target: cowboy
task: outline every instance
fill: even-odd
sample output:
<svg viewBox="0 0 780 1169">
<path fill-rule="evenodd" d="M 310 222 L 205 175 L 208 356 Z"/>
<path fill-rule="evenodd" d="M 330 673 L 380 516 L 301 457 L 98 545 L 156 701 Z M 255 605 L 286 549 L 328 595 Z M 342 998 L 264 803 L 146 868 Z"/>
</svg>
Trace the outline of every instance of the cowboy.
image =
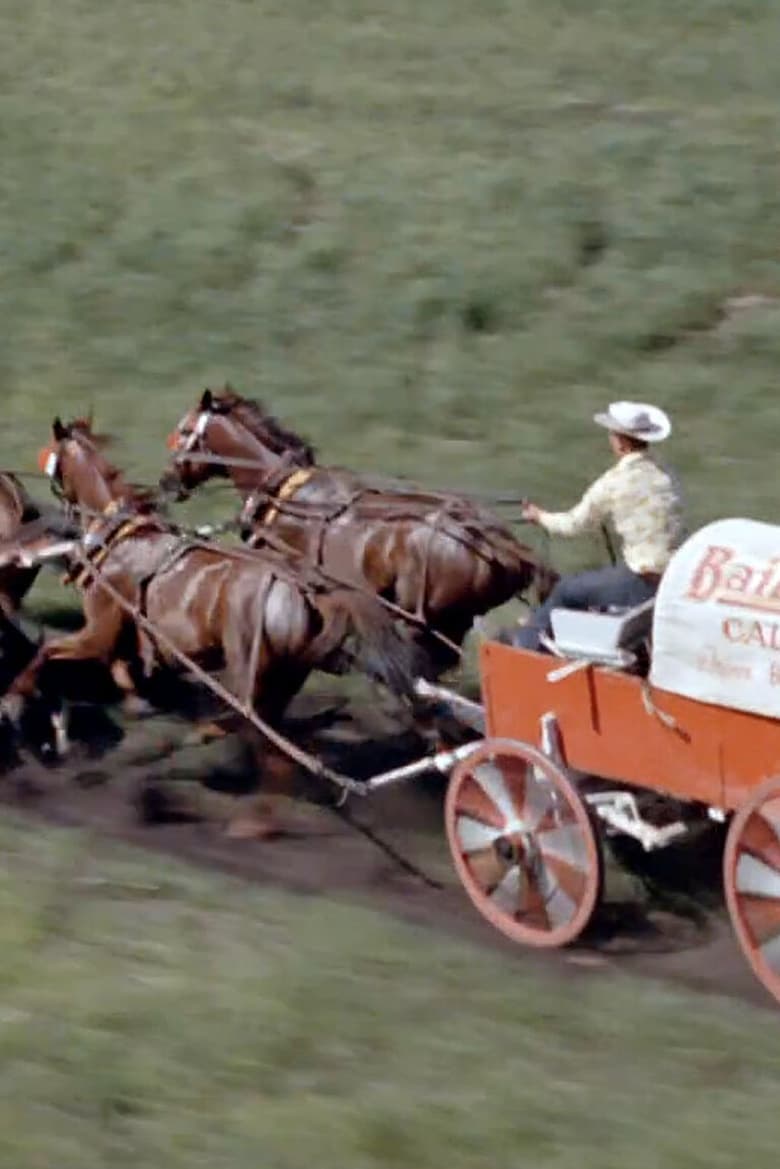
<svg viewBox="0 0 780 1169">
<path fill-rule="evenodd" d="M 612 403 L 606 412 L 594 415 L 594 422 L 607 429 L 615 464 L 593 483 L 576 506 L 568 512 L 548 512 L 530 502 L 523 505 L 523 518 L 540 525 L 552 535 L 574 536 L 588 530 L 597 530 L 609 522 L 622 544 L 622 563 L 561 578 L 544 604 L 534 611 L 528 623 L 510 634 L 510 644 L 538 650 L 541 634 L 551 636 L 550 615 L 554 608 L 607 610 L 612 607 L 630 608 L 641 604 L 655 595 L 663 572 L 683 536 L 681 496 L 675 477 L 652 458 L 648 446 L 664 441 L 671 433 L 671 422 L 662 409 L 646 404 L 623 401 Z"/>
</svg>

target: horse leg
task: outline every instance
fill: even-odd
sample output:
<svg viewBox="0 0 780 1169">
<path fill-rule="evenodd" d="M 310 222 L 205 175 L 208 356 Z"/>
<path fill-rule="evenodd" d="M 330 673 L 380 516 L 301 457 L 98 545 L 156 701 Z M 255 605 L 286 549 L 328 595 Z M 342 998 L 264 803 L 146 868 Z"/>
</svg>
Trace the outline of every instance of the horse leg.
<svg viewBox="0 0 780 1169">
<path fill-rule="evenodd" d="M 231 712 L 223 716 L 218 716 L 205 722 L 198 722 L 193 731 L 185 737 L 186 745 L 205 745 L 225 738 L 232 734 L 242 726 L 244 721 L 240 715 L 235 715 Z"/>
<path fill-rule="evenodd" d="M 85 624 L 81 630 L 42 645 L 27 666 L 17 675 L 0 704 L 0 708 L 17 726 L 23 703 L 34 696 L 39 686 L 46 691 L 47 699 L 53 697 L 49 679 L 45 677 L 47 664 L 52 662 L 96 660 L 108 663 L 119 638 L 124 620 L 122 611 L 116 604 L 103 596 L 99 597 L 88 593 L 84 602 Z M 58 752 L 63 755 L 67 747 L 67 735 L 64 716 L 61 711 L 51 716 Z M 62 695 L 56 694 L 60 704 Z"/>
<path fill-rule="evenodd" d="M 232 839 L 251 840 L 269 840 L 290 834 L 290 817 L 281 813 L 282 804 L 289 804 L 289 790 L 292 785 L 294 765 L 281 755 L 269 752 L 267 745 L 260 735 L 248 731 L 246 736 L 251 759 L 255 768 L 261 775 L 261 791 L 235 798 L 234 810 L 225 828 L 225 835 Z"/>
<path fill-rule="evenodd" d="M 239 799 L 236 813 L 227 825 L 226 834 L 233 839 L 266 840 L 289 834 L 295 818 L 292 812 L 293 786 L 297 766 L 266 740 L 258 728 L 250 725 L 245 731 L 250 757 L 260 779 L 260 792 Z M 310 671 L 308 667 L 294 663 L 272 666 L 267 648 L 258 645 L 258 649 L 248 662 L 249 676 L 244 679 L 247 691 L 245 695 L 262 720 L 275 727 L 295 694 L 303 685 Z"/>
<path fill-rule="evenodd" d="M 247 706 L 251 704 L 261 663 L 263 651 L 263 621 L 261 613 L 254 625 L 252 640 L 248 652 L 243 631 L 231 627 L 225 633 L 225 656 L 228 669 L 229 685 L 236 697 Z M 198 725 L 191 740 L 201 745 L 224 738 L 245 724 L 246 720 L 237 711 L 231 711 L 219 719 L 212 719 Z"/>
<path fill-rule="evenodd" d="M 129 663 L 123 659 L 117 659 L 110 664 L 110 671 L 113 681 L 122 694 L 121 707 L 126 714 L 136 718 L 154 713 L 154 707 L 138 693 L 137 687 L 131 676 Z"/>
<path fill-rule="evenodd" d="M 260 790 L 244 798 L 227 828 L 227 835 L 236 839 L 267 839 L 290 834 L 296 827 L 300 830 L 300 816 L 296 809 L 294 789 L 298 766 L 264 737 L 256 727 L 250 727 L 245 733 L 251 763 L 258 777 Z M 255 700 L 255 708 L 264 721 L 275 727 L 293 695 L 303 685 L 309 669 L 295 668 L 281 678 L 275 673 L 273 697 L 264 703 Z"/>
</svg>

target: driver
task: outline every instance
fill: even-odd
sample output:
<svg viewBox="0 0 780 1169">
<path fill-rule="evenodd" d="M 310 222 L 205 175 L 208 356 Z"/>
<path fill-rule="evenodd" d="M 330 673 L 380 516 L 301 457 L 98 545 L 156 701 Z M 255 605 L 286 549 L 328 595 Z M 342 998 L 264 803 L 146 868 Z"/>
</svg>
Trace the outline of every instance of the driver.
<svg viewBox="0 0 780 1169">
<path fill-rule="evenodd" d="M 671 421 L 660 408 L 647 404 L 624 401 L 612 403 L 606 412 L 594 415 L 595 423 L 607 429 L 615 464 L 590 486 L 578 504 L 568 512 L 547 512 L 531 502 L 523 505 L 523 518 L 540 525 L 551 535 L 572 536 L 610 524 L 621 542 L 622 562 L 603 568 L 562 577 L 544 604 L 534 611 L 527 624 L 513 630 L 505 640 L 522 648 L 539 649 L 541 634 L 551 635 L 550 614 L 556 608 L 580 610 L 638 606 L 655 595 L 663 572 L 683 536 L 681 495 L 675 477 L 652 458 L 648 446 L 664 441 L 671 433 Z"/>
</svg>

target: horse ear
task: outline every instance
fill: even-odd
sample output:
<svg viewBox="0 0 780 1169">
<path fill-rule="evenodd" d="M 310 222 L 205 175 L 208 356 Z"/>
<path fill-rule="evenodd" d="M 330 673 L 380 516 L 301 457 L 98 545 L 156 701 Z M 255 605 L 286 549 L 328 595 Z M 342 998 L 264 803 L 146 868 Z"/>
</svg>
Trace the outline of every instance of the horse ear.
<svg viewBox="0 0 780 1169">
<path fill-rule="evenodd" d="M 52 425 L 52 430 L 55 440 L 59 442 L 67 436 L 67 429 L 63 424 L 60 417 L 58 416 L 54 418 Z"/>
<path fill-rule="evenodd" d="M 203 393 L 200 402 L 200 410 L 207 412 L 212 410 L 213 406 L 213 397 L 211 389 L 206 388 Z"/>
</svg>

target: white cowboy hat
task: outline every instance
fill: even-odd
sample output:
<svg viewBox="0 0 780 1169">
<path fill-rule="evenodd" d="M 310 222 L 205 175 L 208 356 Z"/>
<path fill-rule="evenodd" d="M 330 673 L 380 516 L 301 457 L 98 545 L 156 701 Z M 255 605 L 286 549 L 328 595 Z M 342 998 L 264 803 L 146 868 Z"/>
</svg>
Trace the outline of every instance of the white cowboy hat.
<svg viewBox="0 0 780 1169">
<path fill-rule="evenodd" d="M 653 443 L 664 441 L 670 435 L 672 428 L 670 419 L 663 410 L 650 404 L 622 401 L 611 403 L 606 412 L 594 414 L 594 422 L 616 433 L 629 436 L 644 442 Z"/>
</svg>

